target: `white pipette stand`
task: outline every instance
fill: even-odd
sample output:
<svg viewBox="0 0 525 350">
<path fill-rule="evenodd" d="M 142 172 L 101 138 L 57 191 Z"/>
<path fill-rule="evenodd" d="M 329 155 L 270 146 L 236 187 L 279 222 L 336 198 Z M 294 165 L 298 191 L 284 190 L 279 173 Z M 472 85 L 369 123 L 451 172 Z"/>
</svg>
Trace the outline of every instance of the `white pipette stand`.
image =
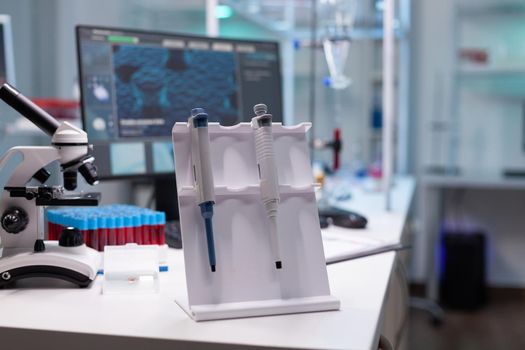
<svg viewBox="0 0 525 350">
<path fill-rule="evenodd" d="M 272 123 L 273 142 L 280 198 L 277 216 L 277 231 L 282 269 L 276 269 L 269 219 L 261 197 L 260 181 L 255 148 L 255 135 L 251 123 L 241 123 L 231 127 L 224 127 L 216 123 L 209 123 L 208 127 L 215 197 L 213 223 L 216 259 L 216 272 L 210 271 L 205 230 L 199 207 L 192 166 L 192 150 L 191 131 L 187 123 L 176 123 L 173 129 L 173 139 L 180 217 L 187 287 L 181 286 L 175 300 L 196 321 L 333 310 L 339 310 L 340 301 L 331 295 L 328 280 L 324 255 L 306 133 L 311 128 L 311 123 L 304 123 L 291 127 L 284 127 L 279 123 Z"/>
</svg>

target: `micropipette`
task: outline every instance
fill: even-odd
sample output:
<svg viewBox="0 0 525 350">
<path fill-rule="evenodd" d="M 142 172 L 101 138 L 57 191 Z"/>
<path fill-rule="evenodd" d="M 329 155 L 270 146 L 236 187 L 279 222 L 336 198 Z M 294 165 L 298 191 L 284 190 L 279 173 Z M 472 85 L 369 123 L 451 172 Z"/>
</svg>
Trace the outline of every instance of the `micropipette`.
<svg viewBox="0 0 525 350">
<path fill-rule="evenodd" d="M 279 240 L 277 232 L 277 211 L 280 199 L 279 192 L 279 186 L 273 146 L 272 125 L 272 115 L 267 113 L 267 106 L 264 104 L 258 104 L 254 106 L 255 117 L 250 121 L 255 134 L 255 149 L 259 172 L 261 197 L 270 223 L 270 238 L 276 269 L 282 269 L 282 262 L 280 256 Z"/>
<path fill-rule="evenodd" d="M 216 271 L 216 260 L 214 243 L 212 219 L 213 215 L 213 206 L 215 203 L 214 186 L 210 153 L 210 144 L 208 132 L 208 116 L 203 108 L 195 108 L 191 110 L 191 116 L 188 121 L 189 126 L 191 130 L 191 143 L 194 181 L 198 196 L 198 204 L 200 208 L 201 215 L 204 220 L 206 234 L 209 262 L 212 272 Z"/>
</svg>

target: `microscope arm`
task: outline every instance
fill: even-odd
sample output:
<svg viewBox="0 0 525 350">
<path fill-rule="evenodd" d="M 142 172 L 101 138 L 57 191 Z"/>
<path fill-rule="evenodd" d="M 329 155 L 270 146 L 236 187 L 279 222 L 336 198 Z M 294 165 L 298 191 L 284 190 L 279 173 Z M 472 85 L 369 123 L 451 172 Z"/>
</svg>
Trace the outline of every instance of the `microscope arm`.
<svg viewBox="0 0 525 350">
<path fill-rule="evenodd" d="M 6 163 L 18 153 L 21 153 L 23 158 L 11 175 L 6 184 L 7 187 L 25 187 L 27 184 L 38 171 L 52 162 L 59 159 L 60 155 L 55 147 L 47 146 L 43 147 L 33 146 L 17 146 L 8 150 L 0 160 L 0 171 L 2 170 Z"/>
</svg>

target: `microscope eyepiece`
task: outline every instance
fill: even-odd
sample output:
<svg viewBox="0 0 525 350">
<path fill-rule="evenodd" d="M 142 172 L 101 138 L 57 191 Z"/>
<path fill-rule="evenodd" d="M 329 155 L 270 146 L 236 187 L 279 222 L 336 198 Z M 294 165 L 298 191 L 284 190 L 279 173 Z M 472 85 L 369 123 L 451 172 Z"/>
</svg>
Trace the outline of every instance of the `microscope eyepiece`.
<svg viewBox="0 0 525 350">
<path fill-rule="evenodd" d="M 38 127 L 49 135 L 52 136 L 60 125 L 60 123 L 53 117 L 22 94 L 12 86 L 6 83 L 4 83 L 0 88 L 0 99 L 4 100 L 10 106 L 36 125 Z"/>
<path fill-rule="evenodd" d="M 60 160 L 63 171 L 64 188 L 68 190 L 75 190 L 77 186 L 77 172 L 80 172 L 84 179 L 91 185 L 96 185 L 99 181 L 96 166 L 92 163 L 94 158 L 88 154 L 92 146 L 88 144 L 88 140 L 86 132 L 75 126 L 67 122 L 60 123 L 53 117 L 22 94 L 8 83 L 0 85 L 0 98 L 46 133 L 52 136 L 52 143 L 58 150 Z M 49 174 L 42 168 L 33 175 L 34 178 L 43 183 L 48 179 Z"/>
<path fill-rule="evenodd" d="M 86 162 L 79 167 L 78 170 L 88 184 L 92 185 L 96 185 L 99 181 L 97 169 L 96 165 L 95 165 L 91 162 Z"/>
</svg>

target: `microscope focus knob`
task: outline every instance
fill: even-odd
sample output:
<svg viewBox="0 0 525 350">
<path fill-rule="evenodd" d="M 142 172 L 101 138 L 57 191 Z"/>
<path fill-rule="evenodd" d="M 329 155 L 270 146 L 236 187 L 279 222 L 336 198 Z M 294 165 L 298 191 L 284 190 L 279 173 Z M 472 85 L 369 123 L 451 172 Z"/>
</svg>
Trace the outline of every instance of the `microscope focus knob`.
<svg viewBox="0 0 525 350">
<path fill-rule="evenodd" d="M 12 234 L 16 234 L 24 230 L 27 226 L 29 222 L 29 218 L 25 210 L 21 208 L 16 207 L 12 207 L 7 209 L 3 214 L 1 218 L 1 225 L 3 229 L 7 232 Z"/>
<path fill-rule="evenodd" d="M 63 229 L 59 238 L 59 246 L 66 247 L 76 247 L 80 246 L 84 244 L 84 241 L 83 236 L 79 229 L 72 227 L 67 227 Z"/>
</svg>

